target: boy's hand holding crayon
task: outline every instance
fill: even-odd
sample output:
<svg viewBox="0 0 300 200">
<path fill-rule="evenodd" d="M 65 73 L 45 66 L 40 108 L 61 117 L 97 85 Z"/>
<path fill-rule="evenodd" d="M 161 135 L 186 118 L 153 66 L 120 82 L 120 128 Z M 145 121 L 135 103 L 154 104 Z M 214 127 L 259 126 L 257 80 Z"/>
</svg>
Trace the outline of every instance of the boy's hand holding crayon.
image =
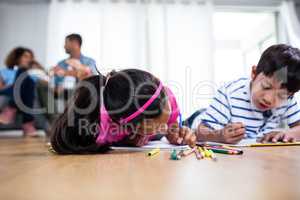
<svg viewBox="0 0 300 200">
<path fill-rule="evenodd" d="M 237 123 L 231 123 L 226 125 L 224 129 L 219 130 L 219 138 L 220 142 L 224 143 L 235 144 L 237 143 L 244 138 L 245 132 L 245 128 L 243 123 L 239 123 L 239 122 Z"/>
<path fill-rule="evenodd" d="M 197 132 L 197 140 L 200 141 L 211 141 L 223 143 L 234 144 L 238 143 L 238 142 L 244 138 L 245 132 L 245 128 L 243 124 L 244 123 L 230 123 L 225 126 L 225 128 L 218 130 L 213 130 L 203 125 L 199 125 Z"/>
<path fill-rule="evenodd" d="M 190 128 L 183 126 L 180 128 L 178 123 L 173 123 L 168 129 L 166 137 L 169 141 L 171 144 L 180 145 L 188 145 L 192 147 L 194 147 L 196 144 L 196 136 L 195 134 Z"/>
</svg>

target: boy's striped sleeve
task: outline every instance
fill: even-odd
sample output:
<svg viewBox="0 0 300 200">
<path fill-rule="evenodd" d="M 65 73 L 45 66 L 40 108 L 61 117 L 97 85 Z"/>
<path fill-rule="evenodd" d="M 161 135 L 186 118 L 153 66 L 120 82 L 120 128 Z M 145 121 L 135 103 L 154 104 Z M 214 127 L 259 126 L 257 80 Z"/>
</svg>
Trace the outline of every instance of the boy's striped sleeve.
<svg viewBox="0 0 300 200">
<path fill-rule="evenodd" d="M 296 97 L 292 97 L 292 98 L 288 100 L 288 104 L 287 109 L 284 115 L 284 119 L 286 120 L 289 127 L 291 127 L 297 123 L 299 123 L 300 121 L 300 108 L 299 104 L 295 98 Z"/>
<path fill-rule="evenodd" d="M 200 115 L 198 121 L 198 125 L 201 123 L 206 126 L 208 127 L 216 130 L 224 128 L 230 121 L 231 117 L 230 105 L 229 104 L 226 88 L 225 87 L 221 87 L 221 88 L 217 90 L 214 97 L 204 113 Z"/>
</svg>

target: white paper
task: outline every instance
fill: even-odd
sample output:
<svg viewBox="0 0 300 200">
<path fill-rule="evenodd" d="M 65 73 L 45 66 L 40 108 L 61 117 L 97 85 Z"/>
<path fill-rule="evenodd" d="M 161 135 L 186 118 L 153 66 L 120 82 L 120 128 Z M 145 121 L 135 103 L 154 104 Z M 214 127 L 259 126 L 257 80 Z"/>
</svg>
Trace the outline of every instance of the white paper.
<svg viewBox="0 0 300 200">
<path fill-rule="evenodd" d="M 119 146 L 112 146 L 111 149 L 116 150 L 120 150 L 137 151 L 142 151 L 149 150 L 157 148 L 159 148 L 162 150 L 172 150 L 174 149 L 179 150 L 183 150 L 189 148 L 188 145 L 174 145 L 170 144 L 166 138 L 164 137 L 163 136 L 161 140 L 154 141 L 150 141 L 148 144 L 141 147 L 137 147 Z"/>
</svg>

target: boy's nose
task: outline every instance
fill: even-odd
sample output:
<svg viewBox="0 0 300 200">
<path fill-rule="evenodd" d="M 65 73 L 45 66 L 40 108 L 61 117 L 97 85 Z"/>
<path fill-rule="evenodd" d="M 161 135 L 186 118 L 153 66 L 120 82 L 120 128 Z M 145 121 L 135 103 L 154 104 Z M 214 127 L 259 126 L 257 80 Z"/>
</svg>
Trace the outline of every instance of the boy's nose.
<svg viewBox="0 0 300 200">
<path fill-rule="evenodd" d="M 271 107 L 275 104 L 275 99 L 273 94 L 269 94 L 265 95 L 265 96 L 263 100 L 263 103 L 268 106 Z"/>
</svg>

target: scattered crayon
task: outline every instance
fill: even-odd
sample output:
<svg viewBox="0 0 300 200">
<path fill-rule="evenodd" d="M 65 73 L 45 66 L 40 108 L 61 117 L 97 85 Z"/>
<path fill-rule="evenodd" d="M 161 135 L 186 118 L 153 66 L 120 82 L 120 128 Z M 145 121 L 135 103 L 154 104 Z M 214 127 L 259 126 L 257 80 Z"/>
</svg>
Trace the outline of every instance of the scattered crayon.
<svg viewBox="0 0 300 200">
<path fill-rule="evenodd" d="M 217 157 L 216 156 L 212 150 L 208 150 L 210 153 L 210 157 L 213 159 L 211 160 L 217 161 Z"/>
<path fill-rule="evenodd" d="M 194 150 L 195 148 L 194 152 L 196 156 L 197 159 L 199 160 L 204 158 L 204 155 L 203 157 L 199 149 L 200 148 L 195 147 Z"/>
<path fill-rule="evenodd" d="M 191 148 L 193 149 L 188 149 L 183 151 L 182 154 L 182 156 L 187 156 L 191 154 L 195 151 L 195 148 Z"/>
<path fill-rule="evenodd" d="M 220 147 L 218 146 L 217 148 L 216 146 L 212 147 L 208 146 L 210 147 L 206 147 L 206 148 L 211 150 L 215 153 L 227 154 L 232 155 L 238 155 L 243 154 L 243 150 L 234 148 Z"/>
<path fill-rule="evenodd" d="M 211 155 L 209 151 L 204 147 L 203 146 L 203 150 L 205 154 L 205 157 L 209 158 L 210 156 L 211 158 Z"/>
<path fill-rule="evenodd" d="M 199 151 L 203 158 L 205 158 L 205 154 L 204 150 L 200 147 L 198 147 L 198 151 Z"/>
<path fill-rule="evenodd" d="M 243 151 L 232 150 L 226 149 L 220 149 L 210 148 L 210 150 L 211 150 L 215 153 L 225 154 L 232 155 L 239 155 L 243 154 Z"/>
<path fill-rule="evenodd" d="M 171 152 L 170 159 L 173 160 L 180 160 L 181 158 L 181 156 L 177 154 L 177 152 L 178 151 L 174 150 Z"/>
<path fill-rule="evenodd" d="M 147 155 L 151 157 L 155 155 L 159 154 L 160 150 L 159 148 L 156 148 L 154 149 L 150 151 L 149 151 Z"/>
<path fill-rule="evenodd" d="M 180 151 L 177 155 L 183 156 L 184 152 L 184 150 L 180 150 Z"/>
</svg>

